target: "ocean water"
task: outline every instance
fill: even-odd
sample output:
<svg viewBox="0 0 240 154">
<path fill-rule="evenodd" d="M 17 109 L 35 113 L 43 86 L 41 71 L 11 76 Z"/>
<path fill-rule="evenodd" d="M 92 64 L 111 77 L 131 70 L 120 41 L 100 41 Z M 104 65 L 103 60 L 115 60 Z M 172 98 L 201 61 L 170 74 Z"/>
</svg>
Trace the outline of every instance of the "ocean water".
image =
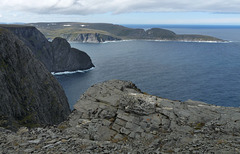
<svg viewBox="0 0 240 154">
<path fill-rule="evenodd" d="M 240 27 L 234 27 L 228 26 L 222 27 L 192 26 L 176 26 L 158 25 L 158 27 L 170 29 L 179 34 L 205 34 L 231 41 L 227 43 L 185 42 L 163 41 L 145 41 L 141 40 L 112 42 L 96 44 L 71 43 L 72 47 L 82 50 L 89 54 L 93 62 L 96 67 L 92 70 L 87 72 L 82 72 L 71 74 L 55 75 L 63 87 L 68 98 L 71 108 L 85 91 L 93 84 L 107 80 L 114 79 L 129 80 L 135 83 L 141 90 L 150 94 L 165 98 L 184 101 L 190 99 L 217 105 L 239 107 L 240 105 Z M 155 25 L 127 25 L 128 27 L 141 28 L 148 28 Z"/>
</svg>

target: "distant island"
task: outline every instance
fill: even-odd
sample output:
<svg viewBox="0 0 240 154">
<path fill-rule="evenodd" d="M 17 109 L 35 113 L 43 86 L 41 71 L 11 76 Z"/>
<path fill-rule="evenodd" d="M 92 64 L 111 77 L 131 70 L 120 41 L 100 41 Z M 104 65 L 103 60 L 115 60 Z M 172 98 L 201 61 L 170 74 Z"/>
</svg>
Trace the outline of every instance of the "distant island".
<svg viewBox="0 0 240 154">
<path fill-rule="evenodd" d="M 52 40 L 57 37 L 61 37 L 65 39 L 70 42 L 78 42 L 97 43 L 109 41 L 130 40 L 135 40 L 133 39 L 142 40 L 152 40 L 173 41 L 179 41 L 202 42 L 224 42 L 224 40 L 210 36 L 204 35 L 179 35 L 169 30 L 158 28 L 154 28 L 146 30 L 142 29 L 137 29 L 129 28 L 119 25 L 104 23 L 89 23 L 67 22 L 58 22 L 56 23 L 31 23 L 26 25 L 37 27 L 36 28 L 40 31 L 50 40 Z"/>
</svg>

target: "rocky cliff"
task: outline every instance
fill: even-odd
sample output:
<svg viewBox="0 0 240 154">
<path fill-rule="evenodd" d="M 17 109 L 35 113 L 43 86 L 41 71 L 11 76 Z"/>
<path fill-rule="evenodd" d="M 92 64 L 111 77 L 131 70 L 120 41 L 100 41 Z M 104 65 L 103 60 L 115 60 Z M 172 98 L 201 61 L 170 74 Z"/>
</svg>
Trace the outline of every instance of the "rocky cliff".
<svg viewBox="0 0 240 154">
<path fill-rule="evenodd" d="M 60 36 L 71 42 L 75 42 L 92 43 L 98 43 L 102 42 L 111 41 L 122 40 L 120 39 L 112 36 L 96 33 L 80 33 L 76 35 L 70 34 L 63 34 Z"/>
<path fill-rule="evenodd" d="M 151 40 L 177 41 L 186 41 L 199 42 L 206 41 L 223 42 L 225 41 L 214 37 L 203 35 L 179 35 L 170 30 L 159 28 L 152 28 L 147 30 L 141 29 L 130 28 L 119 25 L 104 23 L 87 23 L 65 22 L 58 22 L 56 23 L 32 23 L 27 25 L 35 26 L 48 38 L 53 39 L 57 37 L 62 37 L 70 41 L 75 41 L 92 43 L 96 43 L 108 41 L 136 39 Z"/>
<path fill-rule="evenodd" d="M 70 45 L 65 39 L 61 38 L 56 38 L 52 41 L 51 45 L 52 45 L 53 60 L 53 64 L 52 68 L 53 72 L 60 72 L 68 70 L 66 71 L 85 70 L 94 67 L 90 58 L 86 53 L 77 49 L 73 48 L 72 49 Z"/>
<path fill-rule="evenodd" d="M 43 34 L 34 27 L 30 26 L 5 25 L 0 25 L 0 27 L 6 28 L 12 32 L 22 40 L 32 51 L 36 57 L 37 58 L 43 63 L 50 72 L 76 71 L 77 70 L 88 69 L 94 67 L 90 58 L 85 52 L 75 49 L 71 48 L 70 44 L 65 41 L 58 38 L 55 41 L 51 42 L 48 41 Z"/>
<path fill-rule="evenodd" d="M 17 133 L 10 132 L 4 129 L 0 129 L 0 140 L 2 152 L 9 153 L 16 151 L 20 152 L 45 153 L 55 153 L 59 152 L 66 153 L 240 153 L 240 108 L 223 107 L 211 105 L 202 102 L 192 101 L 191 100 L 184 102 L 170 100 L 150 95 L 142 92 L 131 82 L 116 80 L 112 80 L 94 85 L 87 90 L 76 104 L 74 110 L 66 121 L 55 127 L 38 128 L 29 130 L 25 128 L 19 129 Z"/>
<path fill-rule="evenodd" d="M 6 29 L 0 28 L 0 126 L 6 128 L 15 129 L 21 126 L 34 127 L 43 125 L 56 124 L 60 123 L 68 117 L 70 110 L 66 97 L 62 88 L 54 77 L 50 73 L 40 61 L 36 59 L 32 53 L 31 49 L 14 35 Z"/>
</svg>

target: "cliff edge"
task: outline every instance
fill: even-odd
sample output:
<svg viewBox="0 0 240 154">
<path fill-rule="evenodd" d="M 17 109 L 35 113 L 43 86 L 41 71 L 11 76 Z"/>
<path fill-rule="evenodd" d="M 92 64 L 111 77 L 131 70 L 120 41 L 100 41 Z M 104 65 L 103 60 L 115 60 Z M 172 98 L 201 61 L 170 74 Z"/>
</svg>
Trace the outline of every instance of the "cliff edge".
<svg viewBox="0 0 240 154">
<path fill-rule="evenodd" d="M 86 53 L 77 49 L 71 48 L 70 44 L 64 39 L 58 37 L 54 39 L 51 44 L 52 48 L 53 58 L 53 64 L 52 68 L 53 72 L 57 72 L 68 71 L 85 70 L 94 67 L 90 58 Z"/>
<path fill-rule="evenodd" d="M 34 27 L 32 26 L 9 25 L 0 25 L 0 27 L 10 30 L 13 33 L 28 46 L 36 57 L 38 59 L 43 63 L 50 72 L 61 72 L 68 71 L 85 70 L 94 67 L 92 63 L 91 58 L 84 52 L 77 49 L 71 48 L 70 44 L 66 41 L 63 39 L 57 38 L 51 42 L 49 42 L 41 32 Z"/>
<path fill-rule="evenodd" d="M 21 152 L 46 153 L 56 153 L 60 152 L 65 153 L 240 153 L 240 109 L 236 108 L 215 106 L 200 102 L 190 100 L 185 102 L 175 101 L 154 96 L 141 92 L 132 82 L 117 80 L 112 80 L 94 85 L 87 90 L 76 104 L 75 109 L 70 115 L 68 119 L 60 124 L 56 127 L 52 126 L 44 128 L 37 128 L 29 130 L 25 128 L 20 128 L 16 134 L 0 128 L 0 140 L 3 151 L 11 153 L 13 150 Z M 11 148 L 7 145 L 13 145 Z"/>
<path fill-rule="evenodd" d="M 51 74 L 40 61 L 35 58 L 32 52 L 24 42 L 20 40 L 8 30 L 0 28 L 0 126 L 11 129 L 16 129 L 21 126 L 34 127 L 44 125 L 57 124 L 61 122 L 67 118 L 70 113 L 70 109 L 64 92 L 62 88 L 55 78 Z"/>
</svg>

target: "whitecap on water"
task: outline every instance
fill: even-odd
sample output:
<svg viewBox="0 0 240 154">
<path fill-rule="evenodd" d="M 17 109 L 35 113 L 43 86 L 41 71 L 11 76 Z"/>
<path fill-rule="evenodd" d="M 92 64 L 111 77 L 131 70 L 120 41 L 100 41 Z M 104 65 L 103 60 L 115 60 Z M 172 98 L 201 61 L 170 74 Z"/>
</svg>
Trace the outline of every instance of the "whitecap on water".
<svg viewBox="0 0 240 154">
<path fill-rule="evenodd" d="M 69 74 L 80 73 L 84 73 L 92 70 L 96 67 L 92 67 L 92 68 L 85 70 L 81 70 L 71 71 L 57 72 L 51 72 L 52 75 L 62 75 Z"/>
</svg>

